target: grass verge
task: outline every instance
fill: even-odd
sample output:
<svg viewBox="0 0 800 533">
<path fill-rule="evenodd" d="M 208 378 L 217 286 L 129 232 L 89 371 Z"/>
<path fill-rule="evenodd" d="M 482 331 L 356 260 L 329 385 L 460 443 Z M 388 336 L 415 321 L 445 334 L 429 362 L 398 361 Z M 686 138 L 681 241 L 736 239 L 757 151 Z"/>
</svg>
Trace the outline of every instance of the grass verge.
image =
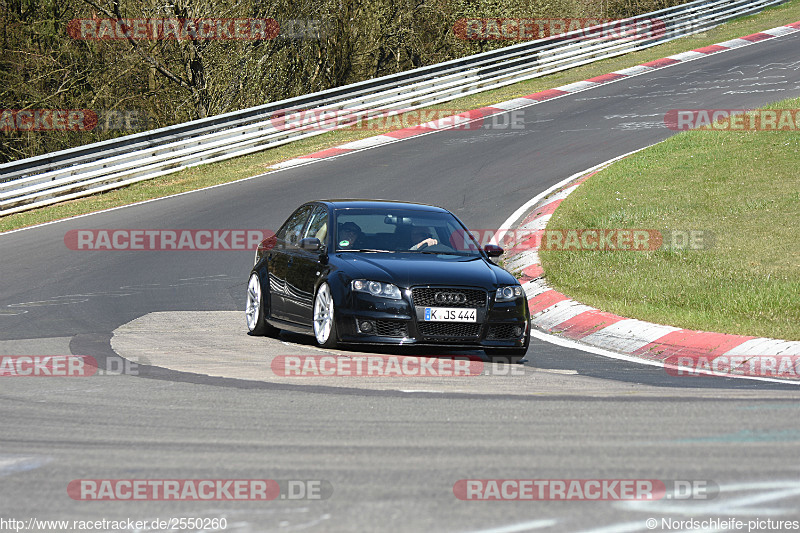
<svg viewBox="0 0 800 533">
<path fill-rule="evenodd" d="M 352 130 L 345 129 L 327 133 L 254 154 L 216 163 L 202 165 L 119 189 L 20 213 L 0 217 L 0 232 L 6 231 L 170 195 L 237 180 L 268 172 L 270 166 L 278 162 L 341 144 L 391 131 L 386 129 Z M 800 0 L 793 0 L 786 4 L 768 9 L 758 14 L 737 19 L 699 35 L 687 37 L 645 50 L 601 61 L 555 74 L 454 100 L 429 109 L 473 109 L 589 78 L 663 57 L 800 20 Z"/>
<path fill-rule="evenodd" d="M 548 229 L 585 228 L 634 228 L 667 231 L 696 229 L 714 234 L 706 250 L 675 249 L 641 252 L 603 251 L 542 251 L 540 255 L 550 286 L 583 303 L 623 316 L 690 329 L 800 340 L 800 174 L 800 131 L 757 131 L 745 132 L 696 130 L 685 132 L 616 163 L 590 178 L 561 204 L 548 224 Z M 767 107 L 774 109 L 800 109 L 800 98 L 786 100 Z"/>
</svg>

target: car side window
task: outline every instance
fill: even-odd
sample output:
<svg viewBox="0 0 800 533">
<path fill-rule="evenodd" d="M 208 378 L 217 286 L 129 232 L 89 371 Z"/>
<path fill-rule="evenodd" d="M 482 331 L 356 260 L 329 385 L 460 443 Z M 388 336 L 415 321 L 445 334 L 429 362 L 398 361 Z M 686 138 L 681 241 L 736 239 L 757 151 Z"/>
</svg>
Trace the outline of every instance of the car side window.
<svg viewBox="0 0 800 533">
<path fill-rule="evenodd" d="M 296 246 L 299 242 L 305 225 L 312 208 L 312 206 L 303 206 L 296 211 L 283 225 L 276 235 L 277 239 L 285 246 Z"/>
<path fill-rule="evenodd" d="M 328 214 L 326 206 L 318 206 L 311 215 L 310 221 L 306 228 L 306 230 L 303 238 L 311 238 L 316 237 L 325 245 L 328 229 Z"/>
</svg>

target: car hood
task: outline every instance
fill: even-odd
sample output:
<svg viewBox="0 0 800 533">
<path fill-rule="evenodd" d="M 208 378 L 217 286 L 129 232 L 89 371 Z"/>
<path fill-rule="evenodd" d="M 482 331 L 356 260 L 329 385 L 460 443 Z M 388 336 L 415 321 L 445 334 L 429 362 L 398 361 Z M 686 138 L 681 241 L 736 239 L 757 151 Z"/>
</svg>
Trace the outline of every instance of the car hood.
<svg viewBox="0 0 800 533">
<path fill-rule="evenodd" d="M 499 284 L 511 284 L 516 282 L 515 278 L 505 270 L 481 258 L 411 253 L 369 253 L 354 252 L 337 254 L 341 267 L 345 274 L 353 278 L 361 278 L 394 283 L 401 287 L 408 287 L 422 285 L 459 286 L 473 286 L 482 287 L 488 290 L 495 288 Z"/>
</svg>

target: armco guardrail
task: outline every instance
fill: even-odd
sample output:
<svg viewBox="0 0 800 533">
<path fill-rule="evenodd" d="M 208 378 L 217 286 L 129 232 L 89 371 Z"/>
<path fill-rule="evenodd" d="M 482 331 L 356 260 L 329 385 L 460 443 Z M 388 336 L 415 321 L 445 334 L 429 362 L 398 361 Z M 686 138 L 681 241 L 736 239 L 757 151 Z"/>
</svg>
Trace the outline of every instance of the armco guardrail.
<svg viewBox="0 0 800 533">
<path fill-rule="evenodd" d="M 659 19 L 664 29 L 653 35 L 633 35 L 623 38 L 582 39 L 579 30 L 551 39 L 537 40 L 409 71 L 238 111 L 0 165 L 0 215 L 5 215 L 116 188 L 181 170 L 195 165 L 219 161 L 263 150 L 324 132 L 318 128 L 278 126 L 270 119 L 287 110 L 322 109 L 337 111 L 334 121 L 339 128 L 353 122 L 347 110 L 360 117 L 385 116 L 388 110 L 404 111 L 441 103 L 463 96 L 507 85 L 653 46 L 684 36 L 701 32 L 728 20 L 757 12 L 766 7 L 783 3 L 788 0 L 700 0 L 645 14 L 620 21 L 634 28 L 641 19 Z"/>
</svg>

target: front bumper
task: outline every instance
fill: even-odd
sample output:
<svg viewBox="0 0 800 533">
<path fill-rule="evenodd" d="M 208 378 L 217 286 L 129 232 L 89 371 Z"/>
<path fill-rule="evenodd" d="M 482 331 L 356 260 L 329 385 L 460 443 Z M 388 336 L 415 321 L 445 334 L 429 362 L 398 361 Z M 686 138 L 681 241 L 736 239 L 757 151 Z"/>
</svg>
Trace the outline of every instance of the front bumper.
<svg viewBox="0 0 800 533">
<path fill-rule="evenodd" d="M 411 290 L 405 289 L 402 300 L 393 300 L 362 293 L 352 293 L 348 296 L 346 304 L 337 309 L 337 327 L 341 341 L 347 343 L 399 345 L 426 345 L 479 348 L 518 348 L 528 346 L 530 324 L 527 303 L 523 297 L 511 302 L 495 302 L 492 295 L 487 295 L 485 305 L 477 307 L 476 322 L 432 322 L 424 320 L 425 305 L 414 305 Z"/>
</svg>

